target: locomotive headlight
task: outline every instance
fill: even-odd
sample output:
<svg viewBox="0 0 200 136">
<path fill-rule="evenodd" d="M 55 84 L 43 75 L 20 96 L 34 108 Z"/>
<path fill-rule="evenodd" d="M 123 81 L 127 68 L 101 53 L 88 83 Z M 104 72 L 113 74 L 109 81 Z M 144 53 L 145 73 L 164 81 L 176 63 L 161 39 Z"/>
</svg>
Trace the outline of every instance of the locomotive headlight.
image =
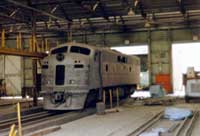
<svg viewBox="0 0 200 136">
<path fill-rule="evenodd" d="M 56 59 L 59 61 L 63 61 L 65 57 L 64 54 L 60 53 L 56 55 Z"/>
</svg>

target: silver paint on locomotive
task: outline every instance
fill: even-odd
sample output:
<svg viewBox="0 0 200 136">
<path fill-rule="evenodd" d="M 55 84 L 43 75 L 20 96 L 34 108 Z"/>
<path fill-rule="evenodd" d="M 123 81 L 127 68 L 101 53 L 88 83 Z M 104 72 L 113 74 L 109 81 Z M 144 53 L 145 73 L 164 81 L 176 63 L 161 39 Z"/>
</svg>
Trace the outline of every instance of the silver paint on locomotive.
<svg viewBox="0 0 200 136">
<path fill-rule="evenodd" d="M 52 48 L 50 55 L 42 60 L 42 92 L 44 99 L 44 108 L 50 110 L 72 110 L 83 109 L 88 95 L 91 90 L 96 90 L 97 92 L 101 88 L 117 86 L 124 85 L 135 85 L 139 83 L 139 76 L 140 68 L 139 59 L 136 57 L 132 57 L 126 56 L 128 59 L 126 63 L 118 63 L 116 57 L 123 54 L 116 52 L 109 49 L 103 49 L 83 44 L 77 43 L 67 43 L 53 49 Z M 90 52 L 77 53 L 70 52 L 71 46 L 74 46 L 89 49 Z M 51 54 L 55 50 L 67 46 L 68 50 L 66 52 Z M 63 72 L 64 75 L 56 76 L 56 74 L 61 74 L 58 72 Z M 60 80 L 58 82 L 59 84 L 56 83 L 56 80 Z M 60 67 L 56 72 L 56 68 Z M 61 79 L 64 78 L 64 81 Z"/>
</svg>

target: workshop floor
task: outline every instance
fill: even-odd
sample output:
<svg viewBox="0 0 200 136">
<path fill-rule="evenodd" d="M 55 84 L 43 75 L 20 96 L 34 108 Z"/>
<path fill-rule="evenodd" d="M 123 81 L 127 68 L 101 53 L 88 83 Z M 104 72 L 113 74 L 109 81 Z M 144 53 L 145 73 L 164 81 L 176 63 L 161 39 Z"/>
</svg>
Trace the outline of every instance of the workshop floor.
<svg viewBox="0 0 200 136">
<path fill-rule="evenodd" d="M 94 115 L 90 116 L 71 122 L 67 124 L 62 125 L 60 130 L 57 131 L 50 134 L 47 134 L 47 136 L 99 136 L 126 136 L 138 128 L 152 117 L 165 109 L 166 106 L 145 106 L 141 105 L 138 103 L 132 103 L 128 102 L 119 107 L 119 112 L 112 113 L 108 113 L 104 115 Z M 177 107 L 181 107 L 188 108 L 193 110 L 196 109 L 200 109 L 200 104 L 187 104 L 180 102 L 182 103 L 175 104 L 170 106 Z"/>
</svg>

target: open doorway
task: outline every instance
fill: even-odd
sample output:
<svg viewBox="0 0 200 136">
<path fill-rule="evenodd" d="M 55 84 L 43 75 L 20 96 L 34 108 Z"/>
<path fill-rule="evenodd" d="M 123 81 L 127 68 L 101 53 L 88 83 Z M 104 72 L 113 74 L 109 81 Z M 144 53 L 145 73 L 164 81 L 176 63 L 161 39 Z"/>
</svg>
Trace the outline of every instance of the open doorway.
<svg viewBox="0 0 200 136">
<path fill-rule="evenodd" d="M 172 51 L 173 73 L 173 86 L 174 94 L 180 96 L 184 96 L 185 94 L 185 89 L 183 85 L 183 79 L 182 79 L 183 74 L 187 72 L 187 68 L 190 67 L 194 67 L 195 71 L 200 71 L 200 60 L 199 62 L 200 54 L 200 42 L 193 42 L 191 43 L 178 43 L 172 44 Z"/>
<path fill-rule="evenodd" d="M 110 48 L 118 51 L 122 53 L 127 55 L 131 55 L 138 56 L 140 59 L 141 66 L 140 81 L 140 85 L 141 87 L 145 87 L 149 86 L 149 79 L 148 62 L 148 53 L 149 53 L 148 49 L 148 45 L 131 45 L 127 46 L 122 46 L 116 47 L 112 47 Z"/>
</svg>

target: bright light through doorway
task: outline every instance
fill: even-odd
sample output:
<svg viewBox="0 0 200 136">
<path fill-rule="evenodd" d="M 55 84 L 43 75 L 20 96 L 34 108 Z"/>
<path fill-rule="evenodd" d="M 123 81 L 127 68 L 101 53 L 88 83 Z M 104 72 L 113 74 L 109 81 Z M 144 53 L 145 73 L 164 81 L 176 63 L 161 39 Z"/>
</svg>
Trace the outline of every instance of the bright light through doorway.
<svg viewBox="0 0 200 136">
<path fill-rule="evenodd" d="M 194 42 L 192 43 L 177 43 L 172 45 L 172 52 L 173 70 L 173 87 L 175 95 L 184 96 L 185 94 L 184 90 L 184 86 L 182 84 L 182 74 L 185 73 L 186 73 L 188 67 L 194 67 L 195 71 L 200 71 L 200 60 L 199 62 L 200 56 L 200 42 Z"/>
<path fill-rule="evenodd" d="M 111 47 L 111 49 L 113 49 L 125 54 L 130 55 L 141 55 L 148 54 L 148 46 L 146 45 L 142 45 L 138 46 L 125 46 L 115 47 Z"/>
</svg>

